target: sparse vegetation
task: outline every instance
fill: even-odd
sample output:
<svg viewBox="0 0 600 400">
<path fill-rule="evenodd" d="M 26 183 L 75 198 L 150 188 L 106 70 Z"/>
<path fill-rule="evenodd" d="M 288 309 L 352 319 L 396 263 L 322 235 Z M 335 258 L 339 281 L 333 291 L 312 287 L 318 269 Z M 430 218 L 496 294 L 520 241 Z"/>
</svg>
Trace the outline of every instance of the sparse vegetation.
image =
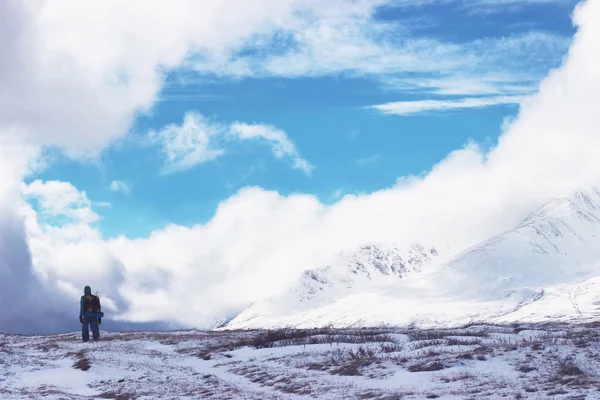
<svg viewBox="0 0 600 400">
<path fill-rule="evenodd" d="M 82 350 L 77 353 L 76 354 L 76 360 L 73 365 L 73 368 L 79 369 L 83 371 L 88 371 L 91 367 L 90 362 L 86 355 L 86 351 Z"/>
<path fill-rule="evenodd" d="M 475 378 L 475 375 L 467 372 L 464 372 L 449 376 L 443 376 L 439 379 L 445 383 L 461 381 L 473 379 Z"/>
<path fill-rule="evenodd" d="M 300 330 L 289 329 L 269 330 L 261 332 L 249 340 L 243 340 L 237 343 L 237 347 L 242 347 L 250 345 L 257 349 L 289 346 L 298 345 L 324 344 L 343 343 L 350 343 L 385 342 L 395 342 L 387 333 L 390 332 L 386 330 L 368 329 L 363 329 L 340 331 L 342 330 L 326 329 Z"/>
<path fill-rule="evenodd" d="M 557 374 L 559 377 L 568 376 L 577 376 L 584 375 L 584 373 L 575 363 L 572 357 L 565 357 L 567 358 L 560 359 L 558 363 L 558 367 Z"/>
<path fill-rule="evenodd" d="M 594 371 L 600 367 L 600 355 L 595 346 L 599 338 L 595 328 L 584 326 L 521 324 L 517 326 L 475 325 L 464 328 L 432 330 L 381 328 L 233 331 L 127 332 L 106 334 L 99 343 L 81 345 L 76 334 L 35 337 L 2 336 L 0 362 L 6 367 L 17 364 L 30 366 L 33 371 L 52 367 L 57 358 L 73 360 L 72 367 L 93 377 L 106 366 L 124 371 L 123 376 L 108 381 L 104 377 L 92 382 L 89 387 L 97 391 L 96 398 L 183 397 L 214 399 L 242 398 L 257 399 L 285 399 L 300 395 L 321 398 L 325 392 L 333 398 L 396 399 L 435 398 L 453 395 L 462 398 L 540 398 L 568 395 L 573 398 L 597 393 L 600 379 Z M 67 399 L 78 398 L 49 384 L 35 388 L 19 387 L 16 379 L 5 385 L 0 374 L 1 397 L 52 396 Z M 418 382 L 431 382 L 422 388 L 407 386 L 396 380 L 397 390 L 383 390 L 378 382 L 403 374 L 419 374 Z M 504 376 L 505 364 L 512 366 L 515 376 Z"/>
<path fill-rule="evenodd" d="M 520 372 L 524 373 L 528 373 L 535 370 L 535 368 L 531 366 L 527 365 L 522 365 L 517 368 L 517 370 Z"/>
<path fill-rule="evenodd" d="M 406 369 L 411 372 L 437 371 L 441 370 L 445 368 L 445 366 L 442 362 L 438 361 L 430 361 L 428 362 L 422 362 L 411 365 Z"/>
</svg>

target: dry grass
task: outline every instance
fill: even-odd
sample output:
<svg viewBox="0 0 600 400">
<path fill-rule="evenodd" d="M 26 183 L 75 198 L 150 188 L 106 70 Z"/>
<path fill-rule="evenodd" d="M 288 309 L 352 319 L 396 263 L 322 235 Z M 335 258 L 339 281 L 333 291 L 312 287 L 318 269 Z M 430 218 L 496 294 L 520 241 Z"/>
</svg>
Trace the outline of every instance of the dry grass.
<svg viewBox="0 0 600 400">
<path fill-rule="evenodd" d="M 86 351 L 82 350 L 76 353 L 77 360 L 73 363 L 73 368 L 82 370 L 83 371 L 88 371 L 91 367 L 90 361 L 89 360 L 86 355 Z"/>
<path fill-rule="evenodd" d="M 410 341 L 435 340 L 445 339 L 448 337 L 473 337 L 484 338 L 489 336 L 489 333 L 487 329 L 476 330 L 444 329 L 432 329 L 428 330 L 412 330 L 407 332 Z"/>
<path fill-rule="evenodd" d="M 445 383 L 455 382 L 462 381 L 470 380 L 475 378 L 475 375 L 472 374 L 467 372 L 463 372 L 461 373 L 449 376 L 444 376 L 440 377 L 440 380 Z"/>
<path fill-rule="evenodd" d="M 139 396 L 129 393 L 119 393 L 116 391 L 112 390 L 110 391 L 104 392 L 99 395 L 98 394 L 98 398 L 104 399 L 125 400 L 132 400 L 137 398 Z"/>
<path fill-rule="evenodd" d="M 417 350 L 429 347 L 437 346 L 441 346 L 445 344 L 445 341 L 441 339 L 433 339 L 431 340 L 421 340 L 412 342 L 408 344 L 409 349 L 413 350 Z"/>
<path fill-rule="evenodd" d="M 560 325 L 547 327 L 543 334 L 539 325 L 521 324 L 498 327 L 472 327 L 465 331 L 454 329 L 427 330 L 380 328 L 356 329 L 292 329 L 202 332 L 136 332 L 110 333 L 106 335 L 101 346 L 115 350 L 136 351 L 136 345 L 127 342 L 138 340 L 148 340 L 173 347 L 165 350 L 141 349 L 145 358 L 163 354 L 165 363 L 180 357 L 201 358 L 202 371 L 191 368 L 188 375 L 177 367 L 178 382 L 169 379 L 170 370 L 148 372 L 140 381 L 133 379 L 107 386 L 100 383 L 95 387 L 103 391 L 102 398 L 133 399 L 142 395 L 140 389 L 149 391 L 148 396 L 184 396 L 209 399 L 240 398 L 265 399 L 290 398 L 298 395 L 318 398 L 327 392 L 337 398 L 378 399 L 427 398 L 452 394 L 461 398 L 548 398 L 562 394 L 578 396 L 581 392 L 593 397 L 600 382 L 594 370 L 600 360 L 600 334 L 593 327 Z M 73 368 L 85 371 L 105 361 L 94 353 L 85 353 L 71 343 L 79 338 L 72 334 L 59 337 L 38 337 L 30 340 L 31 348 L 44 360 L 50 360 L 58 351 L 74 360 Z M 421 373 L 423 378 L 432 380 L 432 387 L 426 391 L 411 394 L 405 391 L 387 391 L 347 385 L 355 380 L 386 380 L 400 369 L 414 373 Z M 517 372 L 511 379 L 478 372 L 479 363 L 493 358 L 511 365 Z M 10 350 L 21 351 L 16 345 L 18 341 L 0 336 L 0 363 L 11 363 Z M 251 350 L 297 346 L 283 351 L 253 351 Z M 136 361 L 128 360 L 121 368 L 140 368 Z M 559 354 L 575 354 L 578 358 L 560 358 Z M 207 375 L 205 367 L 214 368 L 215 375 Z M 251 347 L 240 352 L 231 351 L 242 347 Z M 13 396 L 0 391 L 0 398 Z M 310 348 L 310 344 L 332 344 Z M 39 361 L 33 358 L 26 363 Z M 194 361 L 189 365 L 199 365 Z"/>
<path fill-rule="evenodd" d="M 519 365 L 521 366 L 517 367 L 517 371 L 524 373 L 526 373 L 525 374 L 536 370 L 537 369 L 533 367 L 528 365 Z"/>
<path fill-rule="evenodd" d="M 401 352 L 404 348 L 404 344 L 388 343 L 382 343 L 380 346 L 381 351 L 384 353 L 390 353 Z"/>
<path fill-rule="evenodd" d="M 267 369 L 260 365 L 250 365 L 248 366 L 240 366 L 232 369 L 231 371 L 239 375 L 243 376 L 250 381 L 261 385 L 262 386 L 270 387 L 281 393 L 300 395 L 313 395 L 316 393 L 314 385 L 312 385 L 305 380 L 299 379 L 297 381 L 298 375 L 282 375 L 275 371 Z"/>
<path fill-rule="evenodd" d="M 562 359 L 559 359 L 558 364 L 558 368 L 556 372 L 556 376 L 561 377 L 581 376 L 585 374 L 574 361 L 572 357 L 567 357 Z"/>
<path fill-rule="evenodd" d="M 251 346 L 255 348 L 267 348 L 300 345 L 323 344 L 346 343 L 356 344 L 365 343 L 374 343 L 395 342 L 393 338 L 388 334 L 390 330 L 379 329 L 375 328 L 367 328 L 351 330 L 347 330 L 327 328 L 321 329 L 310 329 L 302 330 L 288 329 L 268 330 L 261 332 L 253 337 L 244 339 L 236 344 L 237 347 Z"/>
<path fill-rule="evenodd" d="M 418 362 L 407 367 L 408 371 L 413 372 L 437 371 L 442 370 L 446 368 L 444 364 L 440 361 L 428 361 L 424 362 Z"/>
<path fill-rule="evenodd" d="M 52 350 L 56 350 L 60 349 L 60 345 L 55 341 L 54 340 L 50 341 L 47 341 L 36 346 L 36 350 L 37 349 L 43 352 L 48 352 Z"/>
</svg>

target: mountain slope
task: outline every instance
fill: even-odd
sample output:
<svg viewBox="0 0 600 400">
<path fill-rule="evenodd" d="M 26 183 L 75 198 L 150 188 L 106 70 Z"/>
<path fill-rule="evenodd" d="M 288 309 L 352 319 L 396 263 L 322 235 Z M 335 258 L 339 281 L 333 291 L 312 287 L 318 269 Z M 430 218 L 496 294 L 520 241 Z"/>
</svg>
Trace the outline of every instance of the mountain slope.
<svg viewBox="0 0 600 400">
<path fill-rule="evenodd" d="M 427 249 L 420 245 L 413 245 L 405 253 L 395 246 L 380 246 L 370 245 L 361 247 L 358 251 L 341 255 L 337 262 L 322 269 L 306 271 L 303 275 L 299 287 L 293 290 L 294 294 L 300 301 L 308 303 L 333 298 L 343 294 L 347 294 L 380 283 L 386 284 L 396 279 L 400 279 L 412 273 L 421 271 L 426 267 L 434 262 L 439 255 L 438 250 L 434 247 Z"/>
<path fill-rule="evenodd" d="M 248 324 L 244 322 L 244 326 L 261 326 L 266 316 L 271 316 L 277 319 L 279 315 L 284 315 L 292 313 L 303 313 L 357 293 L 361 293 L 376 288 L 386 287 L 413 274 L 420 272 L 432 265 L 446 253 L 444 248 L 441 253 L 436 247 L 427 248 L 417 244 L 404 251 L 395 246 L 385 245 L 372 245 L 364 246 L 353 252 L 342 252 L 335 262 L 323 268 L 304 272 L 299 279 L 297 284 L 284 294 L 252 305 L 223 327 L 223 329 L 228 329 L 233 326 L 239 327 L 239 321 L 253 321 L 257 322 Z"/>
<path fill-rule="evenodd" d="M 595 318 L 599 315 L 596 294 L 600 280 L 600 191 L 596 188 L 588 188 L 553 200 L 532 214 L 516 228 L 493 237 L 460 253 L 446 263 L 436 264 L 429 260 L 416 268 L 410 269 L 398 280 L 388 267 L 383 274 L 373 259 L 367 259 L 358 271 L 347 260 L 348 268 L 329 268 L 307 272 L 294 288 L 285 296 L 254 304 L 231 321 L 226 328 L 291 327 L 336 326 L 341 327 L 388 324 L 433 326 L 462 324 L 474 320 L 494 321 Z M 357 274 L 364 277 L 368 274 L 373 279 L 354 279 Z"/>
</svg>

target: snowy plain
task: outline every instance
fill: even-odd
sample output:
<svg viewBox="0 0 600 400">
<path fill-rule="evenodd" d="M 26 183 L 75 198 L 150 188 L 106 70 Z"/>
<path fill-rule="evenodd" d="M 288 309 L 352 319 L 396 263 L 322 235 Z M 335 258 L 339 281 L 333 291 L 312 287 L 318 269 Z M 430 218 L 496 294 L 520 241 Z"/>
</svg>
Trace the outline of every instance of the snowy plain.
<svg viewBox="0 0 600 400">
<path fill-rule="evenodd" d="M 82 343 L 77 333 L 41 336 L 0 335 L 0 399 L 330 399 L 589 399 L 600 398 L 600 324 L 574 325 L 554 323 L 550 324 L 476 325 L 454 329 L 436 330 L 385 328 L 236 331 L 110 332 L 103 332 L 100 342 Z"/>
</svg>

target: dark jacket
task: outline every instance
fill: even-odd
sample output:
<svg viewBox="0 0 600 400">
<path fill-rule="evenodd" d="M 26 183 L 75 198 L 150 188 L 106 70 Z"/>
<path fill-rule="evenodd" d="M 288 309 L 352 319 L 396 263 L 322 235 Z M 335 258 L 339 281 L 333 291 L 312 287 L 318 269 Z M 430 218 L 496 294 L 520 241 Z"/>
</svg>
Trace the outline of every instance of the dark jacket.
<svg viewBox="0 0 600 400">
<path fill-rule="evenodd" d="M 85 310 L 84 309 L 86 298 L 86 296 L 91 295 L 92 293 L 90 286 L 85 286 L 84 290 L 84 294 L 85 295 L 81 296 L 80 303 L 80 316 L 83 316 Z"/>
</svg>

